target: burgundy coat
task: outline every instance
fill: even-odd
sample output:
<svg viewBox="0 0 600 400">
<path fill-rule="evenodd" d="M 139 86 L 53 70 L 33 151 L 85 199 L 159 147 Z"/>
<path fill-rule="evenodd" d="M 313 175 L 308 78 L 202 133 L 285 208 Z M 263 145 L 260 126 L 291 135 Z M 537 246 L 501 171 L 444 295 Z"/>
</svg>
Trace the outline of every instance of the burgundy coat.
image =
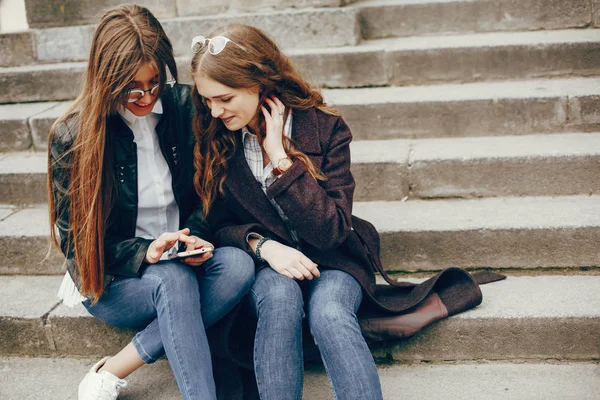
<svg viewBox="0 0 600 400">
<path fill-rule="evenodd" d="M 316 109 L 305 111 L 294 110 L 293 115 L 292 138 L 297 148 L 308 156 L 313 163 L 329 179 L 318 182 L 308 173 L 304 165 L 298 161 L 269 187 L 265 195 L 246 162 L 240 132 L 236 133 L 236 150 L 228 164 L 228 174 L 224 187 L 224 198 L 215 203 L 208 219 L 215 232 L 214 242 L 218 246 L 234 246 L 245 250 L 253 257 L 258 268 L 263 268 L 246 242 L 246 235 L 253 231 L 293 247 L 292 239 L 284 223 L 268 199 L 273 197 L 296 228 L 301 241 L 301 251 L 322 269 L 335 269 L 347 272 L 361 284 L 365 297 L 359 315 L 372 317 L 376 321 L 401 314 L 420 314 L 426 299 L 433 301 L 429 296 L 434 295 L 440 309 L 447 308 L 419 322 L 416 331 L 433 321 L 473 308 L 482 302 L 482 296 L 478 284 L 503 279 L 501 275 L 491 273 L 472 275 L 458 268 L 447 269 L 421 284 L 387 281 L 392 285 L 376 285 L 374 272 L 379 271 L 388 280 L 380 261 L 379 235 L 373 225 L 352 215 L 353 195 L 355 184 L 350 168 L 350 152 L 351 132 L 342 118 L 324 113 Z M 240 333 L 253 326 L 247 319 L 247 313 L 234 312 L 235 316 L 224 322 L 228 333 L 220 336 L 229 354 L 241 364 L 246 366 L 251 347 L 253 332 L 248 335 Z M 362 324 L 364 330 L 376 330 L 365 334 L 368 338 L 383 339 L 407 336 L 406 332 L 396 332 L 385 324 Z M 246 353 L 241 358 L 235 354 Z"/>
</svg>

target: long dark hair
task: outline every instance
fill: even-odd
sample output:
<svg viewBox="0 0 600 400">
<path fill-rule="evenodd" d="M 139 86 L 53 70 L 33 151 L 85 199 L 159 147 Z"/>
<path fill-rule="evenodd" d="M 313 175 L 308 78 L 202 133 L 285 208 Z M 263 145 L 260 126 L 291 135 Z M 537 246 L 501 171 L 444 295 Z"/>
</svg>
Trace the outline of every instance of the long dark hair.
<svg viewBox="0 0 600 400">
<path fill-rule="evenodd" d="M 122 5 L 106 11 L 94 33 L 82 91 L 68 111 L 56 121 L 50 131 L 49 140 L 51 144 L 57 126 L 64 123 L 74 115 L 78 115 L 77 135 L 71 153 L 71 171 L 68 191 L 65 195 L 69 201 L 69 243 L 74 244 L 74 255 L 81 281 L 82 292 L 94 303 L 101 297 L 104 284 L 104 239 L 108 216 L 113 205 L 114 183 L 114 172 L 107 160 L 109 155 L 105 154 L 107 117 L 116 113 L 125 103 L 125 94 L 138 69 L 148 62 L 159 71 L 162 92 L 167 79 L 166 66 L 173 77 L 177 78 L 176 65 L 171 44 L 158 20 L 145 8 L 134 5 Z M 52 241 L 58 246 L 58 240 L 54 227 L 59 217 L 57 213 L 58 205 L 54 203 L 52 184 L 52 165 L 49 156 L 48 175 L 48 187 L 49 209 Z"/>
</svg>

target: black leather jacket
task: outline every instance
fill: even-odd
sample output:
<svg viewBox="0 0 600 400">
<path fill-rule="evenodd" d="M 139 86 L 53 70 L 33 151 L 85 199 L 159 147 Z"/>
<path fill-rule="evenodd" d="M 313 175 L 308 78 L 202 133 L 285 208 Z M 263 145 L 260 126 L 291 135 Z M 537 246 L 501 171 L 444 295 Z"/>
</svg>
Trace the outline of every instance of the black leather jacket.
<svg viewBox="0 0 600 400">
<path fill-rule="evenodd" d="M 107 136 L 104 161 L 105 167 L 113 169 L 116 186 L 116 203 L 109 216 L 106 230 L 104 251 L 105 265 L 105 287 L 110 283 L 114 274 L 133 277 L 138 276 L 144 263 L 146 251 L 152 240 L 135 237 L 138 199 L 137 180 L 137 153 L 133 133 L 118 114 L 107 118 Z M 199 201 L 193 187 L 193 154 L 194 140 L 191 122 L 194 110 L 190 95 L 191 88 L 187 85 L 176 85 L 172 88 L 166 88 L 161 98 L 163 105 L 163 113 L 156 129 L 161 149 L 171 172 L 174 196 L 179 207 L 180 221 L 180 228 L 189 227 L 194 235 L 202 237 L 208 235 L 208 226 L 202 217 Z M 67 259 L 67 268 L 78 287 L 80 287 L 72 243 L 68 247 L 68 218 L 69 202 L 66 193 L 69 186 L 71 157 L 69 151 L 73 145 L 77 134 L 79 114 L 75 114 L 57 126 L 49 148 L 49 159 L 51 168 L 53 192 L 57 215 L 57 225 L 60 236 L 61 248 Z"/>
</svg>

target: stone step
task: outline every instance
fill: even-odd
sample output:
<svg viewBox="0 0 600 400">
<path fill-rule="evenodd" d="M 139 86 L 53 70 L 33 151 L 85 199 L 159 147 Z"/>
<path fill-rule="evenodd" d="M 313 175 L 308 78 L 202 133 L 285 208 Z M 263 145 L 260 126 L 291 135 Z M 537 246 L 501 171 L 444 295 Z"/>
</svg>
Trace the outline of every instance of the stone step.
<svg viewBox="0 0 600 400">
<path fill-rule="evenodd" d="M 466 1 L 460 0 L 388 0 L 362 1 L 347 7 L 339 7 L 350 1 L 336 0 L 318 0 L 292 1 L 288 0 L 218 1 L 173 0 L 166 2 L 144 0 L 141 4 L 150 7 L 162 21 L 168 34 L 175 46 L 177 54 L 187 54 L 190 32 L 209 32 L 214 28 L 234 21 L 253 24 L 267 30 L 285 47 L 337 46 L 355 43 L 361 38 L 368 39 L 448 33 L 566 29 L 593 26 L 600 27 L 598 12 L 589 0 L 527 0 L 516 2 L 509 0 Z M 108 4 L 96 1 L 74 2 L 59 5 L 38 0 L 27 0 L 27 15 L 31 28 L 45 28 L 0 36 L 3 48 L 0 66 L 17 65 L 35 60 L 39 62 L 86 60 L 93 26 L 82 24 L 92 23 Z M 47 28 L 50 26 L 64 26 L 61 28 Z M 333 7 L 302 9 L 307 7 Z M 296 8 L 281 9 L 292 6 Z"/>
<path fill-rule="evenodd" d="M 600 128 L 600 115 L 598 111 L 600 79 L 592 78 L 575 78 L 571 79 L 540 79 L 524 81 L 515 81 L 380 88 L 332 89 L 323 90 L 326 100 L 342 112 L 356 139 L 374 139 L 514 135 L 581 130 L 589 131 Z"/>
<path fill-rule="evenodd" d="M 544 361 L 548 359 L 594 361 L 600 357 L 599 337 L 600 327 L 600 311 L 597 305 L 600 301 L 600 276 L 556 276 L 510 277 L 506 280 L 482 286 L 484 301 L 479 307 L 436 323 L 409 340 L 373 344 L 372 349 L 375 358 L 391 361 L 503 360 L 525 360 Z M 69 357 L 76 356 L 100 356 L 114 353 L 127 343 L 135 332 L 130 329 L 120 329 L 107 326 L 89 315 L 83 306 L 69 308 L 58 302 L 55 296 L 62 278 L 58 276 L 40 276 L 34 277 L 10 276 L 0 278 L 2 297 L 0 304 L 0 333 L 4 339 L 0 342 L 0 355 Z M 36 302 L 32 302 L 30 293 L 35 293 Z"/>
<path fill-rule="evenodd" d="M 600 21 L 597 4 L 588 0 L 479 0 L 475 1 L 453 0 L 368 0 L 355 3 L 359 13 L 362 37 L 366 39 L 389 37 L 423 35 L 440 33 L 506 31 L 525 30 L 544 30 L 587 27 L 593 25 L 600 26 Z"/>
<path fill-rule="evenodd" d="M 493 362 L 476 363 L 470 362 L 446 362 L 442 363 L 422 363 L 379 365 L 378 370 L 385 399 L 433 399 L 462 400 L 467 399 L 490 400 L 505 398 L 516 400 L 592 400 L 600 390 L 599 367 L 597 362 L 580 363 L 564 362 L 519 363 Z M 97 360 L 89 358 L 79 359 L 3 357 L 0 361 L 0 392 L 6 400 L 19 399 L 38 400 L 53 399 L 76 400 L 78 383 Z M 121 398 L 126 399 L 170 400 L 181 398 L 167 360 L 160 360 L 153 365 L 140 369 L 127 378 L 128 386 L 121 391 Z M 324 400 L 333 398 L 327 376 L 322 366 L 314 365 L 305 370 L 303 398 L 307 400 Z M 43 386 L 43 393 L 31 389 Z"/>
<path fill-rule="evenodd" d="M 58 106 L 61 103 L 53 102 L 44 102 L 40 103 L 31 103 L 0 105 L 0 152 L 25 150 L 33 146 L 38 149 L 46 148 L 47 144 L 47 137 L 50 127 L 53 122 L 60 114 L 50 114 L 50 117 L 44 118 L 45 112 Z M 38 122 L 32 121 L 35 116 L 40 116 L 43 118 Z M 44 135 L 36 140 L 33 135 L 37 134 Z M 57 112 L 67 110 L 64 104 L 62 110 L 54 110 Z"/>
<path fill-rule="evenodd" d="M 353 213 L 372 222 L 380 233 L 383 266 L 389 270 L 436 270 L 453 266 L 465 268 L 506 268 L 527 269 L 533 266 L 540 268 L 600 267 L 600 254 L 597 244 L 600 239 L 600 196 L 595 196 L 515 197 L 459 200 L 455 199 L 430 201 L 419 200 L 402 202 L 392 201 L 354 202 Z"/>
<path fill-rule="evenodd" d="M 598 244 L 600 240 L 600 195 L 587 196 L 529 197 L 512 197 L 462 200 L 427 200 L 354 202 L 354 214 L 372 222 L 381 235 L 381 252 L 384 268 L 389 271 L 436 271 L 447 267 L 512 269 L 561 268 L 573 270 L 600 266 Z M 62 257 L 49 247 L 48 213 L 45 204 L 24 208 L 3 205 L 0 209 L 0 274 L 57 274 L 61 272 Z"/>
<path fill-rule="evenodd" d="M 343 0 L 201 0 L 137 0 L 136 4 L 146 7 L 159 19 L 188 16 L 201 16 L 242 12 L 254 12 L 264 10 L 276 10 L 290 8 L 327 7 L 338 7 L 347 2 Z M 42 0 L 25 0 L 28 24 L 32 28 L 39 28 L 88 24 L 96 22 L 104 10 L 118 3 L 107 1 L 87 0 L 65 3 L 60 5 Z"/>
<path fill-rule="evenodd" d="M 356 141 L 351 144 L 352 158 L 352 169 L 356 182 L 355 201 L 433 198 L 482 197 L 512 196 L 600 194 L 600 185 L 593 185 L 600 170 L 600 133 L 570 133 L 566 134 L 495 137 L 436 139 L 407 139 Z M 46 152 L 15 152 L 0 154 L 0 204 L 26 205 L 46 202 L 46 182 L 47 160 Z"/>
<path fill-rule="evenodd" d="M 282 48 L 308 48 L 328 46 L 332 47 L 356 44 L 359 40 L 358 21 L 355 8 L 308 8 L 308 9 L 246 13 L 223 14 L 214 16 L 194 17 L 182 17 L 162 20 L 161 24 L 173 45 L 175 54 L 190 55 L 190 41 L 193 36 L 201 34 L 207 35 L 217 28 L 232 23 L 242 23 L 260 27 L 272 36 Z M 92 36 L 95 26 L 91 25 L 67 26 L 66 27 L 32 30 L 32 40 L 37 62 L 83 61 L 88 59 Z"/>
<path fill-rule="evenodd" d="M 416 138 L 512 135 L 600 130 L 600 78 L 571 78 L 567 79 L 546 79 L 459 84 L 444 84 L 423 86 L 351 89 L 324 89 L 323 93 L 327 101 L 339 109 L 351 128 L 356 140 L 373 139 Z M 69 102 L 50 102 L 33 105 L 0 105 L 0 136 L 2 140 L 1 151 L 15 151 L 27 149 L 32 142 L 35 150 L 44 150 L 47 145 L 47 134 L 51 125 L 69 106 Z M 28 126 L 32 138 L 24 136 Z"/>
<path fill-rule="evenodd" d="M 357 201 L 412 199 L 474 197 L 529 196 L 600 194 L 600 184 L 595 184 L 600 170 L 600 134 L 572 133 L 566 134 L 463 138 L 422 139 L 410 140 L 405 139 L 356 141 L 351 144 L 352 158 L 352 171 L 357 182 L 355 197 Z"/>
<path fill-rule="evenodd" d="M 600 51 L 595 51 L 600 45 L 600 30 L 581 30 L 493 33 L 431 37 L 418 37 L 372 40 L 353 46 L 311 49 L 291 49 L 288 53 L 299 70 L 316 86 L 337 88 L 353 87 L 425 84 L 435 82 L 467 82 L 496 79 L 523 79 L 541 77 L 600 75 Z M 65 100 L 76 98 L 80 90 L 80 79 L 85 70 L 85 62 L 32 65 L 0 69 L 0 84 L 5 89 L 0 97 L 0 103 L 36 101 Z M 181 82 L 192 83 L 189 73 L 190 58 L 186 50 L 185 56 L 178 59 Z"/>
</svg>

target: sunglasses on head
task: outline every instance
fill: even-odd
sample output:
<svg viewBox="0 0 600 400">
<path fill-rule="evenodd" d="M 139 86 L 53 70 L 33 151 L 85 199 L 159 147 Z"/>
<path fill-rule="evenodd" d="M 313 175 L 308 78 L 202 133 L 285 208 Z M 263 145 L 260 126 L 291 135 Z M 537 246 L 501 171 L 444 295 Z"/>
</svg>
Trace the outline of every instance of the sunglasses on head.
<svg viewBox="0 0 600 400">
<path fill-rule="evenodd" d="M 244 50 L 244 48 L 226 37 L 222 36 L 216 36 L 212 38 L 206 38 L 201 35 L 192 38 L 191 49 L 194 54 L 198 53 L 208 46 L 208 52 L 213 55 L 216 55 L 222 52 L 228 43 L 230 42 L 234 44 Z"/>
</svg>

